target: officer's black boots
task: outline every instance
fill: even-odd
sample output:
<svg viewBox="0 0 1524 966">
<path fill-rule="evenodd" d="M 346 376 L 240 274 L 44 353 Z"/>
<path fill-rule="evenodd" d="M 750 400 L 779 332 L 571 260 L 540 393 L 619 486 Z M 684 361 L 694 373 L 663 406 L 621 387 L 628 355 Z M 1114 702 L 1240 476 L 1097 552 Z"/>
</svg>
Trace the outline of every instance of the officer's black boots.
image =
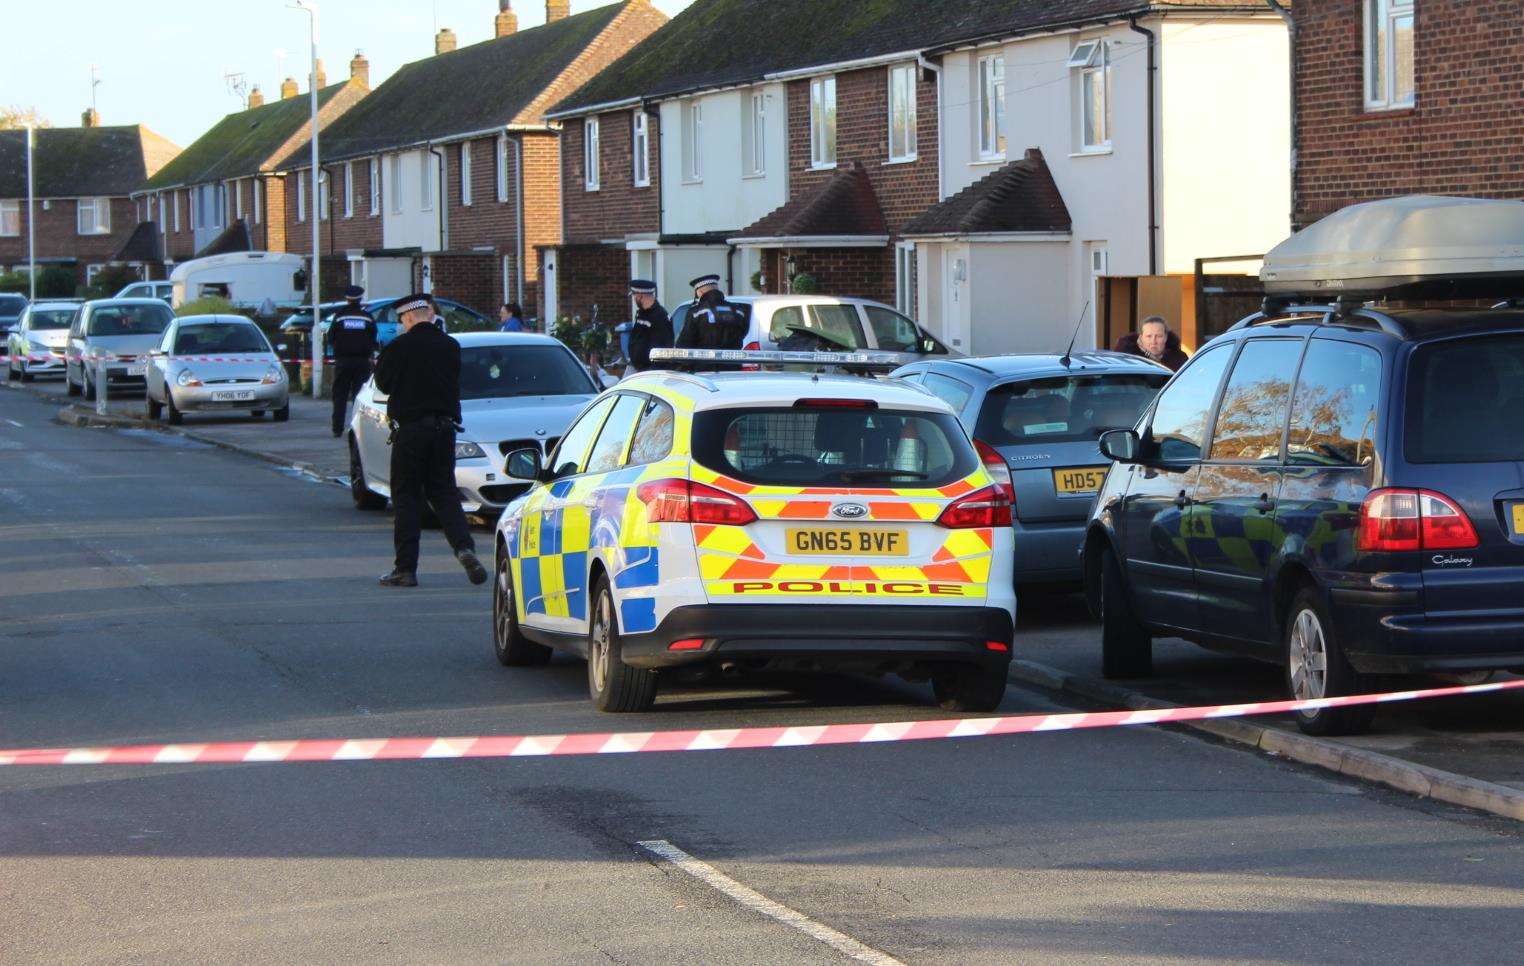
<svg viewBox="0 0 1524 966">
<path fill-rule="evenodd" d="M 395 569 L 379 579 L 379 585 L 389 587 L 416 587 L 418 584 L 415 573 Z"/>
<path fill-rule="evenodd" d="M 480 585 L 486 582 L 488 578 L 488 572 L 472 550 L 461 550 L 456 555 L 457 559 L 465 570 L 472 584 Z"/>
</svg>

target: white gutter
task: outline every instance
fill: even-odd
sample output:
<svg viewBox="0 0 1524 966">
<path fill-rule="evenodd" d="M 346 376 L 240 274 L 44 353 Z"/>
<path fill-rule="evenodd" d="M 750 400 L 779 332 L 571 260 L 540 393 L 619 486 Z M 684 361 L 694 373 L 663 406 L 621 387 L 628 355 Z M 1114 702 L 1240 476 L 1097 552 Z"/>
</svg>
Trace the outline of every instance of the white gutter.
<svg viewBox="0 0 1524 966">
<path fill-rule="evenodd" d="M 941 66 L 931 63 L 925 56 L 924 51 L 916 54 L 916 62 L 919 68 L 933 73 L 936 78 L 936 88 L 935 95 L 937 108 L 938 138 L 937 162 L 938 198 L 946 198 L 945 163 L 946 151 L 942 149 L 940 141 L 945 114 L 943 99 L 943 74 Z"/>
<path fill-rule="evenodd" d="M 548 124 L 535 125 L 525 124 L 508 124 L 481 130 L 447 135 L 442 137 L 421 140 L 414 142 L 379 148 L 372 148 L 350 155 L 330 155 L 327 160 L 332 163 L 370 157 L 380 157 L 386 154 L 417 149 L 426 149 L 432 146 L 457 143 L 463 141 L 496 136 L 501 133 L 553 133 L 556 129 Z M 291 172 L 282 170 L 268 172 L 277 176 Z M 306 170 L 309 165 L 289 169 L 295 171 Z"/>
<path fill-rule="evenodd" d="M 823 236 L 787 236 L 732 238 L 727 243 L 738 248 L 761 248 L 782 247 L 806 249 L 811 248 L 871 248 L 888 246 L 890 239 L 888 235 L 875 236 L 849 235 Z"/>
<path fill-rule="evenodd" d="M 642 103 L 643 97 L 636 96 L 557 112 L 553 112 L 543 115 L 547 121 L 602 113 L 637 106 Z"/>
<path fill-rule="evenodd" d="M 927 242 L 948 241 L 976 243 L 1020 243 L 1066 241 L 1073 239 L 1072 232 L 1020 232 L 998 233 L 971 233 L 951 232 L 931 234 L 907 234 L 900 236 L 907 241 L 923 241 Z"/>
<path fill-rule="evenodd" d="M 804 78 L 892 64 L 908 61 L 919 61 L 922 55 L 922 50 L 909 50 L 896 53 L 845 61 L 775 72 L 764 75 L 764 81 L 779 81 Z"/>
</svg>

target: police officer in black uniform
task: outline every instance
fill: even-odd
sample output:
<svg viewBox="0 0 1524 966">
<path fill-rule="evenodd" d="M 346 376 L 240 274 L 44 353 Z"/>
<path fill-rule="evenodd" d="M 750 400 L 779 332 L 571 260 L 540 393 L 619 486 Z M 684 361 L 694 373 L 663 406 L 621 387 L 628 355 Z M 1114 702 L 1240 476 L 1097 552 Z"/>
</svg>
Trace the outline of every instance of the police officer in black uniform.
<svg viewBox="0 0 1524 966">
<path fill-rule="evenodd" d="M 373 317 L 360 306 L 365 289 L 351 285 L 345 292 L 346 304 L 329 324 L 327 331 L 334 361 L 334 379 L 332 389 L 332 433 L 335 438 L 342 435 L 348 408 L 371 373 L 372 359 L 377 347 L 377 326 Z"/>
<path fill-rule="evenodd" d="M 651 362 L 649 353 L 652 349 L 673 347 L 674 339 L 672 326 L 668 313 L 657 299 L 657 287 L 655 282 L 636 278 L 630 282 L 630 290 L 637 306 L 634 325 L 629 335 L 629 360 L 631 368 L 638 372 L 662 367 Z"/>
<path fill-rule="evenodd" d="M 719 288 L 720 275 L 706 275 L 692 280 L 696 301 L 689 314 L 677 344 L 677 348 L 702 349 L 742 349 L 748 326 L 746 318 L 726 300 Z M 698 370 L 734 368 L 721 365 L 699 364 L 693 367 Z"/>
<path fill-rule="evenodd" d="M 383 586 L 416 587 L 423 500 L 428 500 L 455 555 L 474 585 L 486 582 L 488 574 L 479 559 L 461 505 L 454 474 L 456 432 L 460 422 L 460 345 L 438 326 L 432 297 L 422 293 L 408 296 L 398 304 L 397 313 L 404 331 L 381 353 L 374 376 L 377 387 L 389 397 L 387 412 L 393 428 L 390 477 L 394 515 L 395 568 L 379 580 Z"/>
</svg>

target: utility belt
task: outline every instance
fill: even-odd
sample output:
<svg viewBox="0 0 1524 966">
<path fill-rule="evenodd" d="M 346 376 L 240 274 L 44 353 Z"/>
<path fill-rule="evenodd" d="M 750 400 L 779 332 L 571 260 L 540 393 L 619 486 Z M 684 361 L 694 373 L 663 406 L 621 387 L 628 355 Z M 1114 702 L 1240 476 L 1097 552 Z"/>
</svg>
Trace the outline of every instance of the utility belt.
<svg viewBox="0 0 1524 966">
<path fill-rule="evenodd" d="M 389 445 L 393 443 L 398 432 L 409 427 L 420 426 L 438 431 L 448 429 L 454 432 L 460 432 L 463 428 L 453 417 L 431 413 L 423 415 L 410 417 L 400 422 L 394 419 L 389 419 L 388 423 L 391 431 L 388 441 Z"/>
</svg>

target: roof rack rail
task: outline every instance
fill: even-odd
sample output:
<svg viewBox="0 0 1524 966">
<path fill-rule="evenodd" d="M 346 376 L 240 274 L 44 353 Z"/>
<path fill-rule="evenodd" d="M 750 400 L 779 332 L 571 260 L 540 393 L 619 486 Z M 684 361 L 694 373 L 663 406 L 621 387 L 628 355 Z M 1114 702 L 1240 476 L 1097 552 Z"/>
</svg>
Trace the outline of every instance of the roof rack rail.
<svg viewBox="0 0 1524 966">
<path fill-rule="evenodd" d="M 1367 307 L 1362 299 L 1355 297 L 1342 297 L 1331 303 L 1299 303 L 1293 298 L 1266 296 L 1260 311 L 1240 321 L 1227 331 L 1234 331 L 1277 320 L 1289 314 L 1304 313 L 1319 317 L 1305 320 L 1306 324 L 1324 325 L 1328 324 L 1377 329 L 1399 338 L 1406 338 L 1408 334 L 1406 328 L 1386 314 Z"/>
</svg>

